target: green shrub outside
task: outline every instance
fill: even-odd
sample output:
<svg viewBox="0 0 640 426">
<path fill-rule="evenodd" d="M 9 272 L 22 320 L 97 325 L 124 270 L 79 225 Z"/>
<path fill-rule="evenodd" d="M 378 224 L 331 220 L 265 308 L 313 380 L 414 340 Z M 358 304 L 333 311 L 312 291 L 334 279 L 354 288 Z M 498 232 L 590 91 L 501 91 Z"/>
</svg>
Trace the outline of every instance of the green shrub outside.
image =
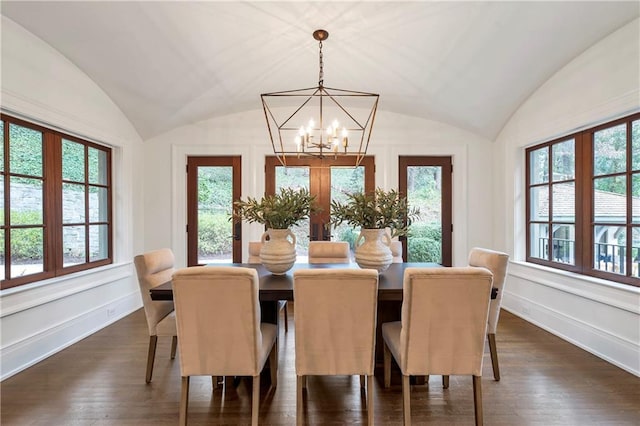
<svg viewBox="0 0 640 426">
<path fill-rule="evenodd" d="M 200 213 L 198 226 L 199 242 L 198 247 L 200 256 L 211 256 L 231 252 L 232 248 L 232 240 L 230 237 L 232 232 L 230 223 L 228 219 L 228 214 L 224 213 Z"/>
<path fill-rule="evenodd" d="M 12 231 L 19 233 L 19 237 L 11 239 L 11 249 L 12 261 L 18 263 L 35 259 L 42 259 L 43 253 L 43 228 L 23 228 Z M 23 212 L 11 210 L 11 222 L 14 224 L 42 224 L 42 213 L 39 211 L 23 211 Z"/>
<path fill-rule="evenodd" d="M 414 224 L 410 226 L 410 236 L 408 239 L 408 262 L 432 262 L 441 263 L 441 238 L 440 225 L 436 224 Z"/>
</svg>

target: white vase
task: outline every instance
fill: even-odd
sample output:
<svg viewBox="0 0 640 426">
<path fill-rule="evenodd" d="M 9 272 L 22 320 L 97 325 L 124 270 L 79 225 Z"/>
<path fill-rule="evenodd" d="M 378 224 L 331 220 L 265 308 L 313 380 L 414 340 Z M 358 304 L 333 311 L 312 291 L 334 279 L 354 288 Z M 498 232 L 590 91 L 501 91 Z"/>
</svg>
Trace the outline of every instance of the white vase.
<svg viewBox="0 0 640 426">
<path fill-rule="evenodd" d="M 362 269 L 376 269 L 379 273 L 385 271 L 392 262 L 393 258 L 390 248 L 391 240 L 385 229 L 362 229 L 355 243 L 355 261 Z M 364 242 L 360 242 L 364 239 Z"/>
<path fill-rule="evenodd" d="M 260 253 L 261 262 L 267 270 L 276 275 L 282 275 L 292 268 L 296 260 L 296 249 L 295 251 L 296 237 L 289 229 L 272 229 L 270 228 L 262 235 L 261 240 L 263 244 Z"/>
</svg>

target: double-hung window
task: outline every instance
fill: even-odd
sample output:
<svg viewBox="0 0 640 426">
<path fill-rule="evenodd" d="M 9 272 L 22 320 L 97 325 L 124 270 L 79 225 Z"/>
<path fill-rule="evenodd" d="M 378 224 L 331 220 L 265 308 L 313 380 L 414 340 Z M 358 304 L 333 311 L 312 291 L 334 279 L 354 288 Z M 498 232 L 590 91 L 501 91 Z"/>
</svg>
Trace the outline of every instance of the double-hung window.
<svg viewBox="0 0 640 426">
<path fill-rule="evenodd" d="M 111 150 L 106 147 L 8 116 L 2 115 L 0 125 L 3 147 L 0 153 L 0 246 L 2 262 L 0 275 L 2 289 L 112 263 Z"/>
<path fill-rule="evenodd" d="M 531 147 L 526 150 L 527 218 L 527 261 L 553 267 L 633 285 L 640 286 L 640 113 Z"/>
</svg>

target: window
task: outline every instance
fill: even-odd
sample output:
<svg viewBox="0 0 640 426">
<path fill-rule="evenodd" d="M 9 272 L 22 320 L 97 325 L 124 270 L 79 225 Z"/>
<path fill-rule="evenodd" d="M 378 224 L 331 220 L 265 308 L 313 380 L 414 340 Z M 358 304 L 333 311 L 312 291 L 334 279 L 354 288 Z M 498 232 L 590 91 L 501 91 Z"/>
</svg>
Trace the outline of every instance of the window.
<svg viewBox="0 0 640 426">
<path fill-rule="evenodd" d="M 527 261 L 629 284 L 640 286 L 640 113 L 552 141 L 526 149 L 527 221 Z"/>
<path fill-rule="evenodd" d="M 3 148 L 0 152 L 0 242 L 2 265 L 0 269 L 1 288 L 3 289 L 111 263 L 112 259 L 111 178 L 111 149 L 7 116 L 1 115 L 0 134 L 3 140 Z"/>
</svg>

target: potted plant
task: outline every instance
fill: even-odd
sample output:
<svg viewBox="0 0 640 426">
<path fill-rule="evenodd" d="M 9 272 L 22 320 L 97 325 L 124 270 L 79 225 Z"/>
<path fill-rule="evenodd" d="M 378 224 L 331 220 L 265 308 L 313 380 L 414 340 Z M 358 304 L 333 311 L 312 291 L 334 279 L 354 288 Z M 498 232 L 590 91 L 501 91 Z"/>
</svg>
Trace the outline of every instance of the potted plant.
<svg viewBox="0 0 640 426">
<path fill-rule="evenodd" d="M 304 188 L 297 190 L 290 188 L 284 188 L 274 195 L 267 195 L 259 200 L 249 197 L 245 201 L 241 200 L 233 202 L 233 217 L 252 223 L 261 223 L 267 228 L 261 239 L 263 246 L 260 253 L 261 261 L 267 270 L 275 274 L 283 274 L 291 268 L 295 262 L 296 258 L 295 244 L 296 238 L 289 228 L 319 211 L 315 201 L 315 196 L 310 194 L 308 190 Z"/>
<path fill-rule="evenodd" d="M 353 227 L 361 227 L 361 231 L 355 243 L 355 259 L 360 267 L 376 269 L 380 272 L 386 270 L 393 260 L 390 248 L 391 238 L 408 234 L 408 224 L 420 215 L 419 209 L 409 207 L 407 198 L 394 189 L 387 191 L 377 187 L 373 193 L 357 193 L 347 194 L 347 201 L 343 203 L 336 201 L 331 202 L 331 217 L 330 224 L 336 227 L 345 222 Z M 364 237 L 364 243 L 360 243 Z M 389 228 L 390 234 L 386 233 Z"/>
</svg>

